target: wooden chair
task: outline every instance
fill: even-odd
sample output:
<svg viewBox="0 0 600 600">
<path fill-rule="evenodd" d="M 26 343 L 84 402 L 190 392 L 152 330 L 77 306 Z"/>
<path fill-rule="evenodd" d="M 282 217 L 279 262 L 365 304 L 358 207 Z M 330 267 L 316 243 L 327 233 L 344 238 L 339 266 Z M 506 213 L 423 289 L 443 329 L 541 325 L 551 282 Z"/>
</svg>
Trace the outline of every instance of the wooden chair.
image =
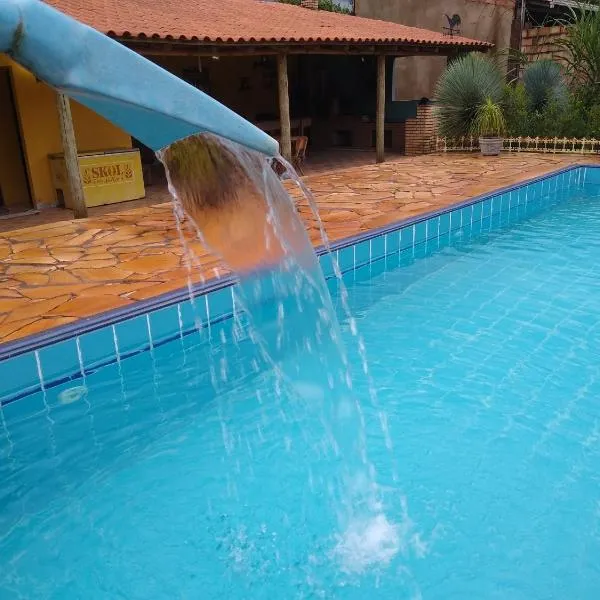
<svg viewBox="0 0 600 600">
<path fill-rule="evenodd" d="M 292 158 L 292 162 L 296 170 L 302 175 L 304 174 L 302 167 L 305 159 L 308 143 L 308 136 L 297 136 L 294 140 L 293 153 Z"/>
</svg>

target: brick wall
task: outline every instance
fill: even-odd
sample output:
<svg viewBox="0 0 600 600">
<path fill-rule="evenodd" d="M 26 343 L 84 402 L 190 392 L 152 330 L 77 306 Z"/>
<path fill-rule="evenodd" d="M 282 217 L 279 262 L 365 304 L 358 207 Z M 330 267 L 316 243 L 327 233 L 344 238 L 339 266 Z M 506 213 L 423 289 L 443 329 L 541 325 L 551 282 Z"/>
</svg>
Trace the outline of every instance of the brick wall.
<svg viewBox="0 0 600 600">
<path fill-rule="evenodd" d="M 318 0 L 301 0 L 301 6 L 307 8 L 317 10 L 318 8 Z"/>
<path fill-rule="evenodd" d="M 405 151 L 406 155 L 417 155 L 430 153 L 435 150 L 436 122 L 435 114 L 433 105 L 429 104 L 425 104 L 417 106 L 417 116 L 406 120 L 405 127 Z"/>
<path fill-rule="evenodd" d="M 568 30 L 563 26 L 549 26 L 524 29 L 522 36 L 522 51 L 530 60 L 551 59 L 561 63 L 567 54 L 565 50 L 556 44 L 556 40 L 566 36 Z"/>
</svg>

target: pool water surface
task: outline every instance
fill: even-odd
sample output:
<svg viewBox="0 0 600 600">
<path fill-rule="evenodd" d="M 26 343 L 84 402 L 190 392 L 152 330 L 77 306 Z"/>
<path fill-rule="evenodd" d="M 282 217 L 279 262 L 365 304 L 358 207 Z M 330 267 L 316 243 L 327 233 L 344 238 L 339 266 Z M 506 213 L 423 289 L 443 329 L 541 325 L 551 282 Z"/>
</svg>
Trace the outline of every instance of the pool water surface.
<svg viewBox="0 0 600 600">
<path fill-rule="evenodd" d="M 381 518 L 369 532 L 374 536 L 393 534 L 382 549 L 340 534 L 330 489 L 340 462 L 327 448 L 319 390 L 312 389 L 306 372 L 296 390 L 279 393 L 274 372 L 259 363 L 245 323 L 224 322 L 94 370 L 83 377 L 20 398 L 3 406 L 0 427 L 0 598 L 72 599 L 225 598 L 233 600 L 335 598 L 513 599 L 596 598 L 600 589 L 600 211 L 600 185 L 587 185 L 548 193 L 548 206 L 513 219 L 509 213 L 465 223 L 442 238 L 411 246 L 345 274 L 349 303 L 368 354 L 369 374 L 365 374 L 335 280 L 330 283 L 353 368 L 354 391 L 363 406 L 368 455 L 380 487 Z M 376 386 L 378 407 L 369 396 L 370 380 Z M 220 367 L 227 369 L 228 378 L 218 377 Z"/>
</svg>

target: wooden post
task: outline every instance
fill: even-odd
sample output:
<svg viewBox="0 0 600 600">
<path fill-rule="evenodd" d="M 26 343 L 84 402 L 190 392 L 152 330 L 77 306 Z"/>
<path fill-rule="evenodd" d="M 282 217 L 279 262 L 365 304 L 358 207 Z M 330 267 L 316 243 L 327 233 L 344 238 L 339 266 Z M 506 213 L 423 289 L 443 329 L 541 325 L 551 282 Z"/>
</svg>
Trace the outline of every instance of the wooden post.
<svg viewBox="0 0 600 600">
<path fill-rule="evenodd" d="M 61 136 L 67 175 L 75 218 L 84 218 L 88 216 L 87 208 L 84 197 L 83 188 L 79 167 L 76 142 L 69 99 L 64 93 L 57 92 L 57 103 Z"/>
<path fill-rule="evenodd" d="M 385 147 L 385 86 L 386 82 L 385 73 L 385 55 L 377 55 L 377 93 L 376 116 L 376 163 L 382 163 L 385 159 L 384 153 Z"/>
<path fill-rule="evenodd" d="M 280 53 L 277 57 L 278 85 L 279 95 L 280 123 L 280 130 L 281 134 L 280 145 L 280 151 L 283 157 L 289 161 L 291 160 L 291 128 L 290 123 L 289 100 L 288 74 L 287 55 Z"/>
</svg>

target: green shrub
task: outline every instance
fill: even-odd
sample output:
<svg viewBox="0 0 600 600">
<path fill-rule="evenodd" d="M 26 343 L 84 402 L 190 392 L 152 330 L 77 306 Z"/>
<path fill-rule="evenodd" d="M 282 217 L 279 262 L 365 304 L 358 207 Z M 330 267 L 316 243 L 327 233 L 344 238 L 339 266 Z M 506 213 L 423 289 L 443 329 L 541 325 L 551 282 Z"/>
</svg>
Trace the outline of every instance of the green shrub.
<svg viewBox="0 0 600 600">
<path fill-rule="evenodd" d="M 437 111 L 441 136 L 457 137 L 470 134 L 473 129 L 479 107 L 489 99 L 495 104 L 499 104 L 502 100 L 504 82 L 502 73 L 496 64 L 489 58 L 481 54 L 472 53 L 456 59 L 449 64 L 439 80 L 436 89 Z"/>
<path fill-rule="evenodd" d="M 503 95 L 503 103 L 508 135 L 515 137 L 526 135 L 529 127 L 529 113 L 528 106 L 529 102 L 525 88 L 521 82 L 514 86 L 510 85 L 506 85 Z"/>
<path fill-rule="evenodd" d="M 552 60 L 544 59 L 527 64 L 523 72 L 523 84 L 528 98 L 530 110 L 534 112 L 541 112 L 550 104 L 563 105 L 567 103 L 568 95 L 568 90 L 559 64 Z"/>
<path fill-rule="evenodd" d="M 593 104 L 588 111 L 588 137 L 592 137 L 600 140 L 600 104 Z"/>
</svg>

